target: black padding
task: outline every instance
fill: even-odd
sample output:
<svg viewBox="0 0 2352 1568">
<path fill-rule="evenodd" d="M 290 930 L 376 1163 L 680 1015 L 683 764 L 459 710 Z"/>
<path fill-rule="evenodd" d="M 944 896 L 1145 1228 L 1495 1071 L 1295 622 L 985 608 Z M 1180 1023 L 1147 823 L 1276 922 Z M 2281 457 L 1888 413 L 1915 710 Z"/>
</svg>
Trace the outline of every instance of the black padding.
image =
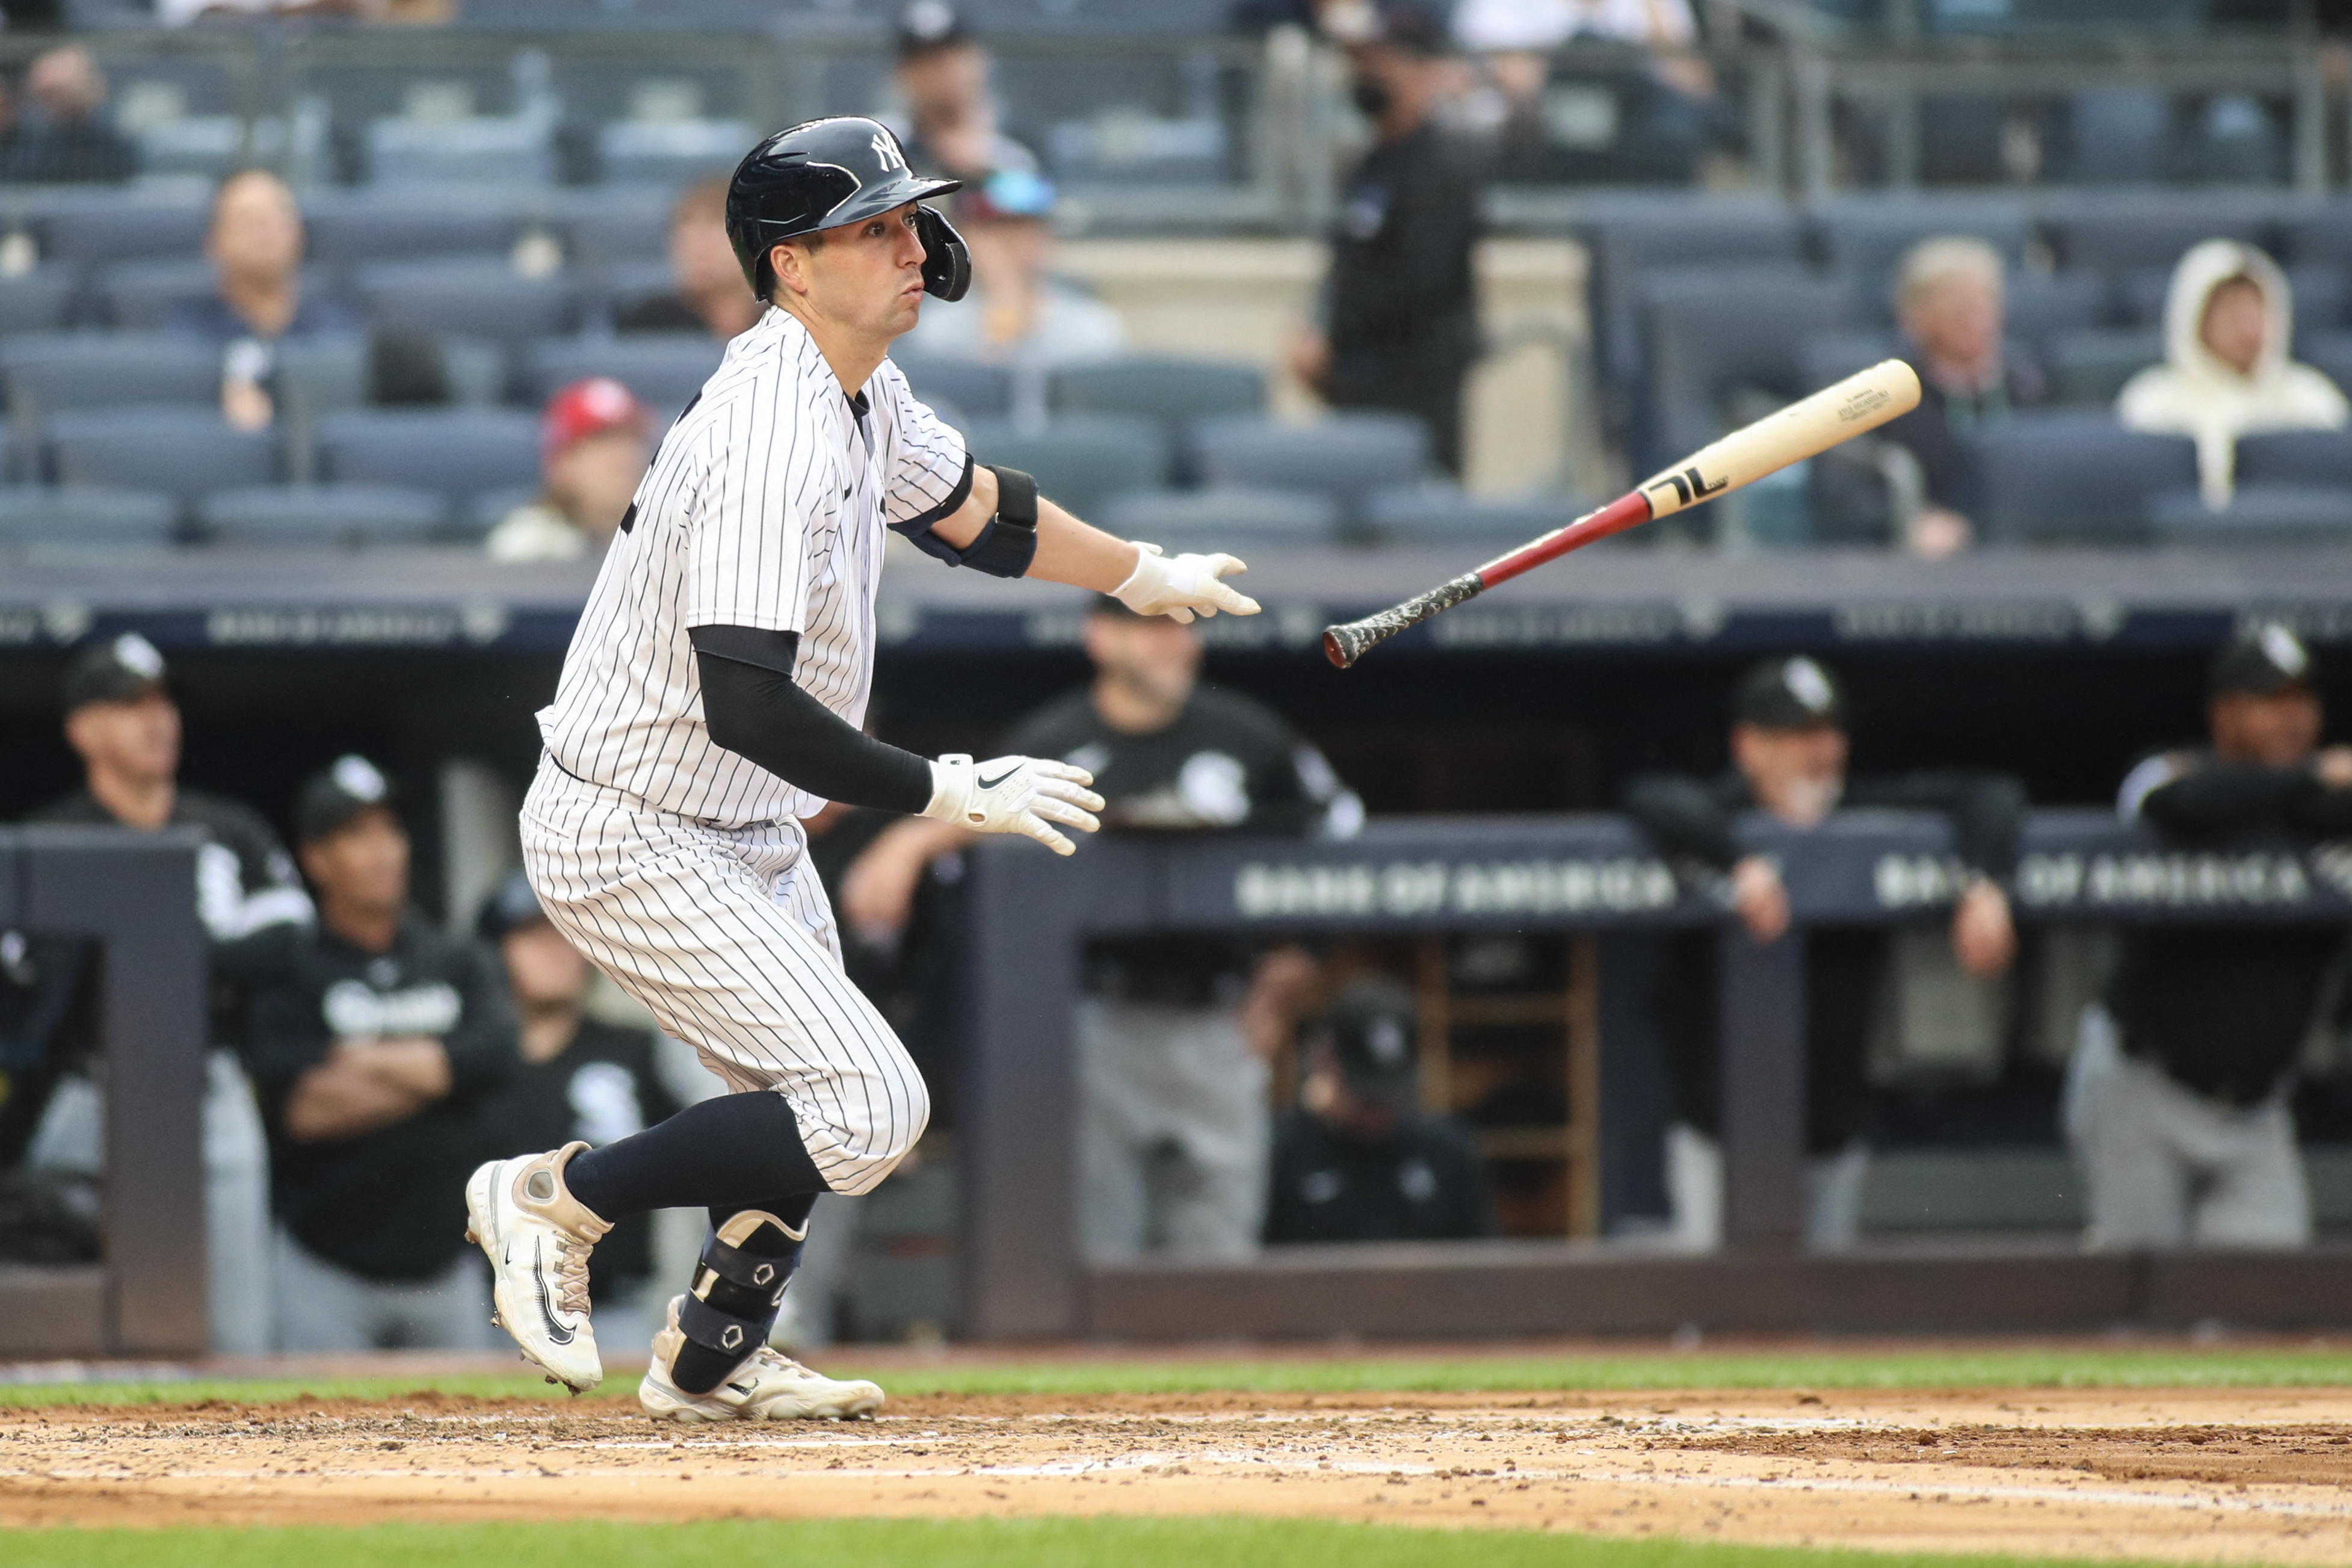
<svg viewBox="0 0 2352 1568">
<path fill-rule="evenodd" d="M 764 1343 L 778 1314 L 771 1310 L 763 1319 L 742 1316 L 725 1311 L 690 1293 L 684 1297 L 679 1307 L 679 1328 L 688 1340 L 709 1350 L 737 1357 L 748 1357 Z"/>
<path fill-rule="evenodd" d="M 706 1243 L 699 1263 L 723 1279 L 743 1290 L 781 1302 L 785 1288 L 797 1265 L 799 1248 L 796 1244 L 788 1254 L 778 1256 L 746 1252 L 712 1237 Z"/>
<path fill-rule="evenodd" d="M 926 292 L 950 303 L 962 300 L 969 291 L 971 279 L 970 252 L 961 236 L 942 214 L 928 206 L 918 206 L 915 226 L 926 250 L 922 272 Z"/>
<path fill-rule="evenodd" d="M 1038 489 L 1034 478 L 1024 472 L 994 465 L 987 465 L 999 480 L 1000 494 L 996 512 L 970 546 L 963 551 L 961 563 L 986 574 L 1005 578 L 1024 577 L 1032 563 L 1037 548 Z"/>
</svg>

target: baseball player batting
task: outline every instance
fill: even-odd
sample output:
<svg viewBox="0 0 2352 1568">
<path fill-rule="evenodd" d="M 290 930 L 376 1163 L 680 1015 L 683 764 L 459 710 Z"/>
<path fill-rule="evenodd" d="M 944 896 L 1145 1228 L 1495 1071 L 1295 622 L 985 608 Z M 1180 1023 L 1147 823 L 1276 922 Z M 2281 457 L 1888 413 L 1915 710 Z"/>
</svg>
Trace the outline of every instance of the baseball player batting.
<svg viewBox="0 0 2352 1568">
<path fill-rule="evenodd" d="M 672 1300 L 639 1398 L 655 1417 L 709 1421 L 866 1415 L 884 1398 L 871 1383 L 828 1380 L 766 1347 L 818 1193 L 866 1194 L 915 1145 L 929 1114 L 927 1088 L 887 1023 L 845 977 L 828 900 L 810 866 L 802 821 L 833 800 L 950 820 L 975 831 L 1024 834 L 1066 855 L 1102 805 L 1082 769 L 1029 757 L 917 756 L 864 735 L 886 526 L 952 567 L 1071 584 L 1176 619 L 1259 608 L 1219 578 L 1243 568 L 1232 556 L 1176 555 L 1100 533 L 1043 497 L 1029 475 L 974 462 L 960 436 L 913 397 L 887 351 L 916 323 L 925 293 L 957 300 L 969 283 L 969 256 L 946 218 L 919 204 L 959 186 L 912 175 L 894 133 L 866 118 L 830 118 L 784 130 L 751 151 L 731 177 L 725 224 L 750 287 L 767 307 L 664 438 L 600 573 L 541 725 L 546 753 L 520 815 L 524 867 L 551 920 L 733 1090 L 599 1149 L 582 1142 L 482 1164 L 467 1183 L 468 1233 L 489 1258 L 498 1318 L 530 1359 L 577 1392 L 603 1376 L 589 1315 L 589 1252 L 615 1220 L 661 1207 L 706 1206 L 713 1226 L 688 1291 Z"/>
</svg>

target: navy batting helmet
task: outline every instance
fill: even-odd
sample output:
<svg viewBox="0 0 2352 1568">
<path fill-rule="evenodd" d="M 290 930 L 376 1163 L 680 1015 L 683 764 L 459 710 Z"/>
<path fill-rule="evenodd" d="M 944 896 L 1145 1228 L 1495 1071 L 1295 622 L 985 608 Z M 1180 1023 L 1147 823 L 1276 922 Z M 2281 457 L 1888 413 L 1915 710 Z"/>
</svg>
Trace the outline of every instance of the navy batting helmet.
<svg viewBox="0 0 2352 1568">
<path fill-rule="evenodd" d="M 906 204 L 955 192 L 961 182 L 915 176 L 896 134 L 877 121 L 861 117 L 836 117 L 801 123 L 767 138 L 743 158 L 730 180 L 726 205 L 726 230 L 747 280 L 763 302 L 772 296 L 774 279 L 769 258 L 772 246 L 796 237 L 877 216 Z M 944 217 L 929 208 L 919 210 L 918 230 L 926 250 L 923 274 L 927 291 L 948 300 L 960 300 L 970 287 L 970 258 L 961 237 Z"/>
</svg>

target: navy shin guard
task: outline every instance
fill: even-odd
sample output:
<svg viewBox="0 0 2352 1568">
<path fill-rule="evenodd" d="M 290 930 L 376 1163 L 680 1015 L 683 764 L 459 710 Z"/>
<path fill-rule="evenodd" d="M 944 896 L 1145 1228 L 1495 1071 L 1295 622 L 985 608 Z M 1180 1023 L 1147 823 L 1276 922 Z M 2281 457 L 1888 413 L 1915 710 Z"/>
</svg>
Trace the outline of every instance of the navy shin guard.
<svg viewBox="0 0 2352 1568">
<path fill-rule="evenodd" d="M 676 1386 L 689 1394 L 708 1393 L 766 1343 L 781 1311 L 785 1289 L 798 1265 L 806 1231 L 807 1201 L 785 1205 L 798 1212 L 789 1218 L 759 1209 L 743 1209 L 728 1217 L 707 1241 L 697 1268 L 695 1283 L 679 1308 L 679 1328 L 686 1341 L 674 1358 L 670 1376 Z"/>
</svg>

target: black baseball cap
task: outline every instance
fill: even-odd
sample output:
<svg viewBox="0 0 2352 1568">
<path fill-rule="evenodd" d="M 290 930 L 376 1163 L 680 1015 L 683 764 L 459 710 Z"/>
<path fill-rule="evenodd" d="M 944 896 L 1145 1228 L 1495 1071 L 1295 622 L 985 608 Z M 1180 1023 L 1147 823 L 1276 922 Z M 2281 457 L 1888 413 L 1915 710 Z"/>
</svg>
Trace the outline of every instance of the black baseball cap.
<svg viewBox="0 0 2352 1568">
<path fill-rule="evenodd" d="M 974 35 L 963 13 L 945 0 L 913 0 L 898 14 L 895 37 L 896 54 L 902 60 L 937 50 L 974 41 Z"/>
<path fill-rule="evenodd" d="M 1807 656 L 1791 656 L 1767 660 L 1750 668 L 1738 684 L 1735 702 L 1737 721 L 1764 729 L 1809 729 L 1823 726 L 1839 727 L 1844 723 L 1845 706 L 1843 689 L 1826 668 Z"/>
<path fill-rule="evenodd" d="M 64 709 L 68 714 L 89 703 L 132 701 L 163 688 L 167 672 L 161 654 L 147 638 L 136 632 L 127 632 L 94 645 L 79 653 L 69 665 L 63 682 Z"/>
<path fill-rule="evenodd" d="M 1410 1105 L 1418 1100 L 1418 1006 L 1412 990 L 1393 979 L 1375 975 L 1349 982 L 1330 1000 L 1321 1022 L 1337 1066 L 1351 1091 L 1361 1099 L 1396 1105 Z"/>
<path fill-rule="evenodd" d="M 2286 626 L 2273 622 L 2251 626 L 2232 638 L 2216 656 L 2210 674 L 2212 696 L 2240 693 L 2268 697 L 2291 689 L 2309 690 L 2316 686 L 2316 663 L 2307 646 Z"/>
<path fill-rule="evenodd" d="M 510 873 L 484 900 L 478 916 L 477 932 L 481 940 L 494 945 L 512 931 L 534 923 L 547 921 L 546 915 L 524 872 L 519 869 Z"/>
<path fill-rule="evenodd" d="M 306 782 L 299 792 L 295 810 L 296 837 L 299 843 L 310 844 L 335 834 L 368 809 L 393 809 L 394 791 L 383 773 L 365 758 L 353 754 L 341 757 Z"/>
</svg>

